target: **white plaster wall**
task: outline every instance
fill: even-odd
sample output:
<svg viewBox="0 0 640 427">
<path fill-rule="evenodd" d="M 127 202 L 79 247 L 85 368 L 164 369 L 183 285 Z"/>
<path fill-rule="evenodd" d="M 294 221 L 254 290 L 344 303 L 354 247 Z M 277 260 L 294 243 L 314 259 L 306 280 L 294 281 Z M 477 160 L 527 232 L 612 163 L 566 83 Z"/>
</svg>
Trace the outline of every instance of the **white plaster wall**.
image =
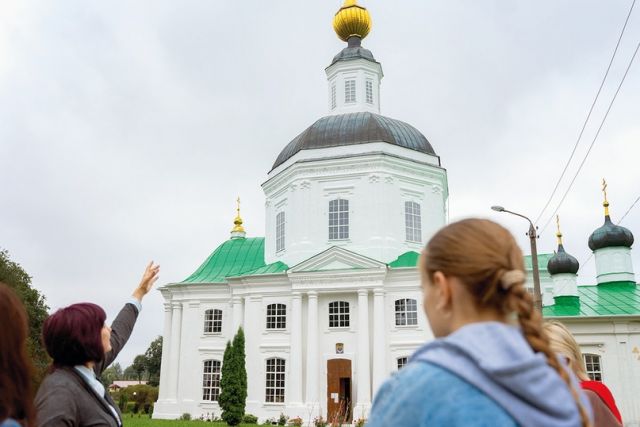
<svg viewBox="0 0 640 427">
<path fill-rule="evenodd" d="M 597 278 L 598 283 L 603 283 L 615 281 L 635 281 L 630 248 L 622 247 L 610 247 L 596 250 L 595 255 Z"/>
<path fill-rule="evenodd" d="M 331 114 L 341 114 L 353 112 L 367 111 L 380 114 L 380 82 L 383 76 L 381 65 L 364 59 L 355 59 L 357 60 L 340 61 L 327 68 L 326 71 L 328 82 L 328 109 Z M 355 80 L 356 84 L 356 102 L 349 103 L 345 103 L 345 80 Z M 366 80 L 372 81 L 373 97 L 373 103 L 366 103 Z M 336 86 L 336 108 L 332 110 L 332 99 L 331 88 L 334 83 Z"/>
<path fill-rule="evenodd" d="M 563 273 L 561 274 L 557 274 L 552 276 L 553 284 L 553 297 L 568 296 L 578 296 L 577 281 L 577 275 L 570 273 Z"/>
<path fill-rule="evenodd" d="M 269 179 L 263 186 L 266 196 L 265 259 L 268 264 L 280 260 L 290 267 L 335 245 L 343 246 L 347 249 L 383 262 L 390 262 L 403 253 L 411 250 L 419 252 L 434 232 L 446 223 L 446 202 L 448 195 L 446 173 L 441 167 L 381 153 L 370 153 L 361 156 L 294 163 L 285 170 Z M 349 240 L 328 240 L 328 211 L 329 201 L 338 198 L 349 199 Z M 421 207 L 422 242 L 416 243 L 406 241 L 404 205 L 405 201 L 416 201 Z M 276 253 L 275 240 L 275 217 L 281 211 L 285 212 L 285 250 Z M 385 143 L 380 145 L 397 148 Z"/>
</svg>

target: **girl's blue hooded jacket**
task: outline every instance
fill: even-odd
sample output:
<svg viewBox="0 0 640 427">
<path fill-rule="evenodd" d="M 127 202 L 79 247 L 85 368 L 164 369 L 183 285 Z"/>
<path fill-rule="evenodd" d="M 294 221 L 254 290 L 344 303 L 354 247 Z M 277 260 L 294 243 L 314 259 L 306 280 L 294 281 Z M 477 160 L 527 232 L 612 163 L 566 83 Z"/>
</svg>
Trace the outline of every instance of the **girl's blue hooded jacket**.
<svg viewBox="0 0 640 427">
<path fill-rule="evenodd" d="M 416 351 L 406 366 L 384 383 L 376 395 L 367 425 L 369 427 L 406 426 L 475 426 L 578 427 L 582 425 L 577 406 L 568 387 L 559 375 L 546 362 L 544 355 L 533 351 L 518 328 L 498 322 L 468 324 L 447 337 L 431 341 Z M 591 413 L 589 402 L 574 377 L 570 374 L 587 412 Z"/>
</svg>

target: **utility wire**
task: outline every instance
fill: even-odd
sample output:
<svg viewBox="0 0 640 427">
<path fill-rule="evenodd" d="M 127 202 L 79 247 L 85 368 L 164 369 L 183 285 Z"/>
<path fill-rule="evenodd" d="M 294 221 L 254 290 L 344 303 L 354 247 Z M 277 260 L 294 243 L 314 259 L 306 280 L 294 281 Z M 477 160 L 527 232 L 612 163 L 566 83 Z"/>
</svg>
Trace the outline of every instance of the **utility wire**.
<svg viewBox="0 0 640 427">
<path fill-rule="evenodd" d="M 541 234 L 545 230 L 557 213 L 576 180 L 590 153 L 602 129 L 610 111 L 625 80 L 636 56 L 640 47 L 640 41 L 637 46 L 621 80 L 601 122 L 595 135 L 585 155 L 562 198 L 554 211 L 545 224 L 540 232 Z"/>
<path fill-rule="evenodd" d="M 639 195 L 636 199 L 616 224 L 618 225 L 621 224 L 624 219 L 638 202 L 639 200 L 640 202 L 640 197 Z M 579 268 L 582 269 L 583 266 L 594 256 L 593 251 L 586 260 L 581 263 Z"/>
<path fill-rule="evenodd" d="M 598 99 L 613 63 L 632 12 L 635 4 L 637 0 L 633 0 L 615 47 L 607 68 L 584 122 L 580 131 L 569 158 L 566 163 L 560 176 L 558 179 L 552 192 L 543 208 L 534 222 L 537 225 L 546 210 L 550 204 L 557 191 L 564 176 L 574 156 Z"/>
</svg>

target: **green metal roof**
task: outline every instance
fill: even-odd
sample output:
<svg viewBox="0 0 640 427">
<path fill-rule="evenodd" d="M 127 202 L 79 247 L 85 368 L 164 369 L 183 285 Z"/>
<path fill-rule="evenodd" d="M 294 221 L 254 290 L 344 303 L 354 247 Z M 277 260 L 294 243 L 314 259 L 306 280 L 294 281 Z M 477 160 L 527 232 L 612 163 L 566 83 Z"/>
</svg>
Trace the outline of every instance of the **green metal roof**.
<svg viewBox="0 0 640 427">
<path fill-rule="evenodd" d="M 556 304 L 542 308 L 544 317 L 565 317 L 569 316 L 590 317 L 625 315 L 640 315 L 640 286 L 632 282 L 627 282 L 614 282 L 606 283 L 595 286 L 578 286 L 579 300 L 578 304 L 576 298 L 567 297 L 565 298 L 561 297 L 556 299 Z"/>
<path fill-rule="evenodd" d="M 547 265 L 550 258 L 554 256 L 554 253 L 544 253 L 542 254 L 538 254 L 538 262 L 539 270 L 546 272 Z M 525 270 L 532 270 L 532 259 L 531 255 L 525 255 L 524 258 Z"/>
<path fill-rule="evenodd" d="M 277 274 L 285 271 L 289 269 L 288 265 L 280 261 L 278 261 L 258 268 L 254 270 L 244 272 L 236 276 L 250 276 L 270 274 Z"/>
<path fill-rule="evenodd" d="M 184 284 L 199 283 L 224 283 L 226 277 L 242 275 L 243 273 L 255 270 L 265 266 L 264 255 L 264 238 L 239 238 L 227 240 L 217 248 L 193 274 L 180 283 Z"/>
<path fill-rule="evenodd" d="M 395 260 L 388 264 L 390 268 L 397 268 L 416 267 L 418 262 L 419 254 L 413 251 L 409 251 L 402 254 Z"/>
</svg>

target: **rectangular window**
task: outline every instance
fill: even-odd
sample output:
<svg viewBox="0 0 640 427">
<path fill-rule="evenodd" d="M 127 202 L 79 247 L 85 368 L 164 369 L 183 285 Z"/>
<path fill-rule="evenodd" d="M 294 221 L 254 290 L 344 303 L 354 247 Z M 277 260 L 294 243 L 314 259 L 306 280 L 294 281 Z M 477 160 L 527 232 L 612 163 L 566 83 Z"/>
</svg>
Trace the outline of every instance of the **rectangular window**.
<svg viewBox="0 0 640 427">
<path fill-rule="evenodd" d="M 406 240 L 408 241 L 420 243 L 422 241 L 421 234 L 421 211 L 419 203 L 408 201 L 405 204 L 405 216 L 406 236 Z"/>
<path fill-rule="evenodd" d="M 216 360 L 204 360 L 203 377 L 203 395 L 202 399 L 206 401 L 218 401 L 220 390 L 220 384 L 221 362 Z"/>
<path fill-rule="evenodd" d="M 352 103 L 356 102 L 356 81 L 354 80 L 346 80 L 345 83 L 345 103 Z"/>
<path fill-rule="evenodd" d="M 366 102 L 370 104 L 373 104 L 373 83 L 371 80 L 367 80 L 366 83 Z"/>
<path fill-rule="evenodd" d="M 397 366 L 398 370 L 402 369 L 408 362 L 408 358 L 406 357 L 402 357 L 397 359 Z"/>
<path fill-rule="evenodd" d="M 329 240 L 348 239 L 349 237 L 349 201 L 345 199 L 336 199 L 329 202 Z"/>
<path fill-rule="evenodd" d="M 337 104 L 336 86 L 335 81 L 331 86 L 331 108 L 332 110 L 336 108 Z"/>
<path fill-rule="evenodd" d="M 348 327 L 350 326 L 350 322 L 349 303 L 345 301 L 336 301 L 329 304 L 329 328 Z"/>
<path fill-rule="evenodd" d="M 276 252 L 279 252 L 285 249 L 285 212 L 279 212 L 276 217 Z"/>
<path fill-rule="evenodd" d="M 586 373 L 592 381 L 602 381 L 602 373 L 601 369 L 600 356 L 593 354 L 583 354 L 586 369 Z"/>
<path fill-rule="evenodd" d="M 284 403 L 285 397 L 285 359 L 277 358 L 266 359 L 266 397 L 265 399 L 267 403 Z"/>
<path fill-rule="evenodd" d="M 417 303 L 415 299 L 400 299 L 395 301 L 395 311 L 396 321 L 395 319 L 396 326 L 413 326 L 417 325 Z"/>
<path fill-rule="evenodd" d="M 205 311 L 204 333 L 221 333 L 222 325 L 222 310 L 215 309 L 210 309 Z"/>
<path fill-rule="evenodd" d="M 267 329 L 286 329 L 286 304 L 269 304 L 267 307 L 267 314 L 266 325 Z"/>
</svg>

